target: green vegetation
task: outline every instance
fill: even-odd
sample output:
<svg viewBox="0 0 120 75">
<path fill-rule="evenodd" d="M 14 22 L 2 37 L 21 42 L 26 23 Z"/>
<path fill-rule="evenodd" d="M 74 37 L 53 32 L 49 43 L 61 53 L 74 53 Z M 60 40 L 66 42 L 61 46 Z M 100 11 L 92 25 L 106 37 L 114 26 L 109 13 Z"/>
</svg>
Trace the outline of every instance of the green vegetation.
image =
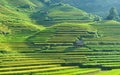
<svg viewBox="0 0 120 75">
<path fill-rule="evenodd" d="M 38 24 L 42 24 L 46 26 L 47 24 L 47 26 L 52 25 L 57 23 L 61 23 L 63 21 L 79 20 L 92 21 L 95 19 L 93 18 L 99 17 L 91 14 L 89 14 L 84 11 L 74 7 L 67 4 L 59 3 L 54 3 L 56 4 L 51 4 L 51 5 L 46 7 L 45 9 L 41 9 L 41 10 L 36 12 L 32 14 L 31 13 L 31 18 L 37 22 Z"/>
<path fill-rule="evenodd" d="M 120 32 L 119 33 L 120 27 L 119 16 L 115 8 L 111 9 L 109 14 L 108 15 L 107 20 L 104 20 L 99 16 L 92 14 L 86 12 L 71 5 L 70 6 L 71 3 L 66 4 L 66 2 L 62 0 L 61 1 L 57 0 L 4 0 L 0 0 L 0 55 L 0 75 L 118 75 L 120 74 L 119 70 L 120 66 L 120 34 L 119 36 Z M 87 1 L 85 0 L 82 2 Z"/>
<path fill-rule="evenodd" d="M 50 0 L 53 2 L 51 3 L 56 3 L 60 2 L 69 4 L 80 9 L 81 9 L 90 13 L 100 15 L 104 17 L 105 19 L 106 17 L 106 15 L 110 12 L 108 12 L 110 8 L 115 7 L 117 8 L 115 9 L 119 9 L 119 4 L 120 0 L 114 0 L 116 1 L 110 0 L 104 0 L 106 1 L 100 0 L 91 0 L 93 1 L 87 0 Z M 117 11 L 120 12 L 120 10 Z"/>
<path fill-rule="evenodd" d="M 109 15 L 107 17 L 108 20 L 119 20 L 119 15 L 116 9 L 117 8 L 112 7 L 109 12 Z"/>
<path fill-rule="evenodd" d="M 120 70 L 118 69 L 113 69 L 115 70 L 111 70 L 106 72 L 101 72 L 95 75 L 119 75 L 120 74 Z"/>
</svg>

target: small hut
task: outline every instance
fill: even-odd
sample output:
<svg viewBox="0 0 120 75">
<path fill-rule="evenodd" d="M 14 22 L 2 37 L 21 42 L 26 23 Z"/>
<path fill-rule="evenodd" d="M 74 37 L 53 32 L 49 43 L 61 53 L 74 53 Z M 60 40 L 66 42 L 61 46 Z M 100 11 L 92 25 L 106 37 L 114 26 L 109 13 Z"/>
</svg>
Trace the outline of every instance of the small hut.
<svg viewBox="0 0 120 75">
<path fill-rule="evenodd" d="M 76 47 L 83 47 L 84 45 L 84 41 L 82 40 L 78 40 L 76 41 L 72 44 Z"/>
<path fill-rule="evenodd" d="M 83 36 L 82 38 L 81 36 L 76 38 L 79 39 L 74 42 L 73 43 L 74 46 L 77 47 L 83 47 L 84 45 Z"/>
</svg>

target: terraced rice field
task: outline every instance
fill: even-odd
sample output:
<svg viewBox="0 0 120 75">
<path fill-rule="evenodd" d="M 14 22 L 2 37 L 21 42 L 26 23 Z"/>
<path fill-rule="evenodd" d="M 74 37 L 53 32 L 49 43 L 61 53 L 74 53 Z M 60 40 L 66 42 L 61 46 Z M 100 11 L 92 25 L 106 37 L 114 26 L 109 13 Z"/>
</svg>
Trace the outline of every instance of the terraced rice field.
<svg viewBox="0 0 120 75">
<path fill-rule="evenodd" d="M 18 49 L 16 48 L 20 49 L 22 46 L 21 53 L 20 52 L 18 53 L 1 54 L 0 57 L 1 61 L 0 62 L 0 75 L 54 75 L 58 74 L 62 75 L 71 74 L 84 74 L 94 72 L 100 71 L 100 69 L 95 68 L 97 69 L 91 68 L 93 69 L 86 68 L 82 69 L 84 68 L 79 68 L 79 66 L 75 65 L 77 66 L 61 66 L 62 63 L 65 63 L 65 60 L 63 58 L 59 59 L 59 56 L 65 56 L 62 54 L 61 55 L 58 53 L 59 55 L 57 56 L 53 53 L 40 53 L 32 52 L 31 54 L 31 50 L 33 50 L 35 51 L 36 47 L 34 49 L 34 47 L 30 50 L 27 50 L 27 52 L 22 52 L 22 49 L 24 51 L 26 51 L 22 48 L 27 49 L 28 46 L 24 45 L 26 44 L 18 43 L 14 43 L 12 44 L 16 47 L 11 47 L 14 49 Z M 16 44 L 18 45 L 15 46 L 15 44 Z M 55 57 L 53 57 L 54 55 Z"/>
<path fill-rule="evenodd" d="M 111 25 L 107 26 L 93 25 L 96 29 L 97 27 L 97 32 L 88 30 L 87 28 L 82 28 L 79 26 L 71 26 L 67 25 L 69 26 L 55 26 L 46 30 L 39 32 L 38 32 L 32 36 L 29 37 L 26 41 L 27 42 L 21 42 L 1 43 L 4 44 L 10 44 L 10 47 L 13 52 L 9 53 L 2 50 L 2 47 L 0 51 L 1 52 L 0 57 L 0 75 L 100 75 L 105 73 L 100 70 L 107 70 L 116 69 L 120 68 L 120 51 L 119 53 L 120 47 L 119 49 L 120 44 L 118 36 L 119 32 L 112 32 L 107 31 L 108 26 L 109 28 L 109 29 L 113 30 L 120 29 L 120 26 L 117 25 L 113 26 Z M 81 36 L 84 42 L 84 46 L 80 47 L 77 47 L 73 46 L 73 42 L 74 42 L 79 39 L 77 38 Z M 114 72 L 114 71 L 115 70 L 111 71 Z"/>
</svg>

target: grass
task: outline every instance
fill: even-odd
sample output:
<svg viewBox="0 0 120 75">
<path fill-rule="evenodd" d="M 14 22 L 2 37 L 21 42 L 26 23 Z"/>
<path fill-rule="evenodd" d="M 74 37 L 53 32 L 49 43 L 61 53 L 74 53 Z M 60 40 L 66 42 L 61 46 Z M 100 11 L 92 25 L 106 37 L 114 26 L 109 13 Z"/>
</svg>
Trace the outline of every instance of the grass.
<svg viewBox="0 0 120 75">
<path fill-rule="evenodd" d="M 90 15 L 85 12 L 81 10 L 76 9 L 78 8 L 71 7 L 73 6 L 62 4 L 64 5 L 55 5 L 51 6 L 49 11 L 47 12 L 49 12 L 48 16 L 53 17 L 54 20 L 65 19 L 90 19 L 89 16 Z M 94 17 L 93 15 L 92 17 Z M 75 12 L 76 12 L 76 13 L 75 14 Z"/>
<path fill-rule="evenodd" d="M 120 74 L 119 70 L 120 71 L 119 69 L 113 69 L 115 70 L 105 71 L 101 72 L 94 75 L 119 75 Z"/>
<path fill-rule="evenodd" d="M 97 55 L 100 54 L 104 55 L 105 54 L 109 55 L 116 54 L 115 52 L 113 53 L 107 52 L 96 52 L 88 49 L 82 48 L 84 49 L 77 49 L 73 48 L 73 50 L 69 50 L 69 52 L 68 49 L 70 49 L 71 46 L 65 46 L 65 48 L 61 46 L 58 46 L 50 48 L 48 47 L 47 49 L 43 50 L 44 49 L 40 46 L 36 44 L 32 45 L 32 47 L 29 47 L 29 45 L 20 43 L 22 44 L 16 43 L 18 44 L 13 43 L 13 45 L 11 44 L 10 48 L 13 50 L 19 50 L 17 51 L 22 53 L 20 53 L 28 57 L 23 58 L 20 57 L 15 59 L 14 60 L 9 57 L 9 61 L 8 59 L 1 60 L 4 61 L 1 65 L 2 67 L 15 66 L 14 71 L 8 72 L 0 72 L 0 74 L 21 74 L 32 73 L 30 72 L 37 74 L 60 74 L 62 73 L 63 75 L 67 73 L 68 74 L 87 74 L 95 72 L 95 73 L 100 71 L 97 69 L 87 69 L 89 70 L 82 68 L 84 69 L 76 68 L 75 70 L 69 67 L 64 67 L 50 68 L 47 69 L 47 68 L 42 67 L 42 70 L 37 68 L 40 66 L 33 66 L 37 64 L 42 65 L 44 64 L 46 66 L 48 64 L 52 64 L 69 63 L 85 63 L 89 65 L 92 64 L 89 62 L 93 62 L 93 65 L 95 65 L 95 61 L 99 62 L 98 64 L 102 64 L 101 62 L 114 62 L 114 63 L 116 66 L 115 61 L 116 60 L 108 58 L 110 59 L 109 60 L 106 58 L 99 60 L 91 57 L 92 58 L 88 58 L 87 55 L 93 56 L 97 54 Z M 48 38 L 52 37 L 56 38 L 56 36 L 54 36 L 55 33 L 60 34 L 60 32 L 66 32 L 66 34 L 69 34 L 70 37 L 72 35 L 68 33 L 71 32 L 71 30 L 77 30 L 81 29 L 83 30 L 77 32 L 86 31 L 96 31 L 93 26 L 90 26 L 90 25 L 86 23 L 86 24 L 78 24 L 74 25 L 69 23 L 64 23 L 62 24 L 53 26 L 45 30 L 38 32 L 32 36 L 31 35 L 32 39 L 38 40 L 32 37 L 39 37 L 44 36 L 42 37 L 49 36 Z M 63 36 L 65 39 L 68 36 L 62 35 L 57 35 L 59 36 Z M 12 68 L 3 68 L 3 70 L 8 69 L 12 70 Z M 40 51 L 40 53 L 36 52 L 36 50 Z M 75 36 L 71 37 L 71 38 L 75 37 L 78 38 Z M 26 58 L 29 57 L 28 56 L 33 58 Z M 63 51 L 60 54 L 59 52 Z M 19 70 L 19 69 L 23 69 L 24 70 Z M 90 61 L 90 60 L 94 60 L 94 61 Z M 67 30 L 67 31 L 64 30 L 68 29 Z M 49 34 L 50 32 L 51 34 L 51 35 Z M 85 49 L 86 51 L 86 52 L 84 51 Z M 58 54 L 56 54 L 57 52 L 58 52 Z M 70 28 L 73 27 L 72 29 Z M 32 41 L 35 42 L 37 41 Z M 26 52 L 24 51 L 27 50 Z M 48 60 L 43 60 L 46 59 Z M 106 59 L 108 60 L 103 60 Z M 27 66 L 29 67 L 24 67 Z M 85 25 L 85 27 L 83 26 Z M 50 38 L 49 40 L 51 40 Z M 106 45 L 105 47 L 107 47 Z M 47 35 L 48 34 L 50 35 Z M 46 42 L 47 44 L 47 41 Z M 36 62 L 33 62 L 34 61 Z M 58 68 L 60 69 L 57 69 Z M 38 73 L 39 72 L 41 73 Z"/>
<path fill-rule="evenodd" d="M 36 32 L 41 31 L 39 30 L 44 30 L 45 28 L 44 26 L 40 25 L 38 25 L 32 22 L 32 21 L 29 17 L 29 15 L 33 12 L 38 10 L 33 9 L 38 5 L 38 4 L 42 4 L 40 5 L 39 6 L 41 9 L 42 5 L 43 4 L 39 2 L 39 3 L 37 3 L 38 1 L 37 0 L 33 1 L 25 0 L 19 0 L 19 3 L 18 1 L 14 1 L 6 0 L 8 1 L 1 0 L 0 2 L 1 4 L 0 11 L 1 9 L 0 14 L 0 30 L 3 32 L 9 32 L 9 35 L 5 36 L 3 35 L 0 37 L 1 39 L 0 43 L 1 42 L 21 42 L 25 41 L 26 38 L 30 36 Z M 18 31 L 22 31 L 22 29 L 13 27 L 11 26 L 15 26 L 18 25 L 22 27 L 24 27 L 29 30 L 32 30 L 28 32 L 32 32 L 28 35 L 22 33 L 22 36 L 20 36 L 20 33 L 19 34 L 15 32 Z M 25 8 L 25 6 L 28 6 L 31 8 Z M 27 11 L 33 11 L 31 12 L 25 12 Z M 19 36 L 22 38 L 16 37 Z M 24 5 L 24 8 L 21 7 L 23 7 Z"/>
<path fill-rule="evenodd" d="M 46 75 L 44 74 L 51 75 L 67 75 L 65 74 L 73 75 L 84 74 L 88 75 L 92 74 L 101 75 L 107 74 L 105 75 L 119 75 L 119 69 L 116 69 L 108 71 L 100 71 L 100 69 L 107 68 L 119 68 L 120 64 L 119 58 L 120 60 L 119 44 L 120 46 L 119 39 L 119 34 L 118 30 L 120 29 L 120 23 L 112 20 L 110 21 L 105 21 L 93 22 L 94 15 L 91 15 L 83 11 L 69 5 L 65 4 L 54 4 L 48 7 L 47 5 L 40 1 L 36 0 L 17 0 L 19 1 L 12 0 L 14 1 L 8 0 L 0 0 L 0 13 L 0 47 L 0 75 L 5 75 L 3 74 L 9 75 L 18 74 L 16 75 L 23 74 L 29 74 L 31 73 L 37 75 Z M 79 37 L 83 37 L 83 39 L 85 46 L 83 47 L 77 48 L 73 46 L 73 42 L 74 42 L 79 39 L 77 38 Z M 42 25 L 41 26 L 42 23 L 46 23 L 46 27 Z M 41 21 L 39 25 L 36 21 Z M 48 25 L 52 25 L 53 26 L 48 26 Z M 43 10 L 38 10 L 41 9 Z M 47 20 L 50 19 L 49 21 Z"/>
<path fill-rule="evenodd" d="M 40 74 L 58 74 L 62 73 L 63 75 L 67 73 L 68 74 L 86 74 L 95 73 L 95 74 L 99 73 L 100 70 L 96 69 L 90 69 L 88 70 L 84 68 L 82 68 L 82 71 L 80 68 L 76 68 L 74 69 L 70 68 L 64 69 L 66 67 L 71 67 L 70 65 L 66 66 L 61 66 L 60 65 L 59 70 L 53 70 L 51 71 L 52 68 L 46 68 L 42 69 L 42 70 L 35 66 L 33 65 L 46 65 L 50 64 L 52 65 L 56 64 L 58 65 L 67 63 L 66 64 L 72 63 L 74 66 L 78 66 L 76 63 L 82 64 L 83 66 L 87 66 L 87 67 L 99 65 L 103 66 L 112 67 L 117 67 L 119 66 L 119 52 L 116 52 L 116 50 L 119 50 L 119 44 L 115 45 L 111 45 L 111 44 L 119 42 L 114 40 L 114 42 L 106 41 L 109 40 L 102 37 L 96 38 L 98 37 L 90 38 L 84 38 L 84 39 L 87 44 L 87 49 L 86 47 L 80 48 L 76 48 L 71 45 L 67 46 L 55 46 L 55 45 L 64 43 L 66 40 L 66 43 L 71 43 L 77 39 L 77 38 L 79 34 L 79 37 L 84 34 L 84 35 L 88 35 L 89 34 L 88 31 L 91 32 L 95 32 L 100 31 L 100 26 L 98 25 L 89 25 L 93 22 L 89 23 L 91 22 L 87 23 L 80 23 L 82 24 L 76 23 L 65 23 L 57 24 L 53 26 L 46 28 L 41 31 L 38 29 L 39 31 L 30 36 L 26 41 L 33 42 L 33 43 L 17 43 L 11 43 L 11 45 L 9 47 L 22 55 L 26 56 L 24 57 L 16 57 L 16 55 L 14 61 L 11 56 L 10 58 L 9 56 L 9 61 L 7 58 L 1 60 L 4 61 L 1 65 L 2 67 L 15 66 L 16 66 L 15 71 L 4 73 L 6 72 L 1 72 L 1 74 L 21 74 L 31 73 L 31 72 L 39 75 Z M 40 44 L 52 44 L 54 45 L 50 47 L 50 45 L 42 46 Z M 118 25 L 116 25 L 115 24 L 114 29 L 118 29 Z M 96 44 L 91 44 L 88 42 L 92 42 Z M 117 55 L 116 54 L 118 55 L 117 58 L 113 55 Z M 112 57 L 114 56 L 114 58 L 109 58 L 110 56 Z M 25 68 L 25 66 L 28 66 L 29 64 L 29 67 Z M 19 70 L 21 68 L 25 69 L 23 70 Z M 9 48 L 4 49 L 7 50 L 9 50 Z M 112 29 L 113 29 L 112 27 L 108 27 Z M 28 30 L 29 29 L 27 28 L 24 29 Z M 21 27 L 22 30 L 24 27 Z M 18 68 L 18 72 L 16 68 Z M 110 36 L 105 35 L 108 37 Z M 26 32 L 28 33 L 30 31 Z M 105 32 L 108 33 L 108 31 Z M 8 44 L 7 47 L 9 44 L 8 42 Z M 108 50 L 109 52 L 106 51 Z M 98 31 L 97 29 L 98 27 Z M 73 34 L 74 32 L 74 36 Z"/>
</svg>

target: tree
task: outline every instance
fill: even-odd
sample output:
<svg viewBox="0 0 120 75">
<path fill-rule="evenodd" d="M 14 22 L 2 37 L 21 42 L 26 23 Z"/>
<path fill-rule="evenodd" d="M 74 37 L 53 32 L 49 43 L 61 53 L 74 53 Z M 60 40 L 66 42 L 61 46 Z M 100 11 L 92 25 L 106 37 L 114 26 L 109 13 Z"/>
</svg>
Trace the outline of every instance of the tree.
<svg viewBox="0 0 120 75">
<path fill-rule="evenodd" d="M 120 17 L 119 16 L 117 9 L 114 7 L 112 7 L 109 12 L 109 14 L 106 19 L 109 20 L 119 20 Z"/>
</svg>

